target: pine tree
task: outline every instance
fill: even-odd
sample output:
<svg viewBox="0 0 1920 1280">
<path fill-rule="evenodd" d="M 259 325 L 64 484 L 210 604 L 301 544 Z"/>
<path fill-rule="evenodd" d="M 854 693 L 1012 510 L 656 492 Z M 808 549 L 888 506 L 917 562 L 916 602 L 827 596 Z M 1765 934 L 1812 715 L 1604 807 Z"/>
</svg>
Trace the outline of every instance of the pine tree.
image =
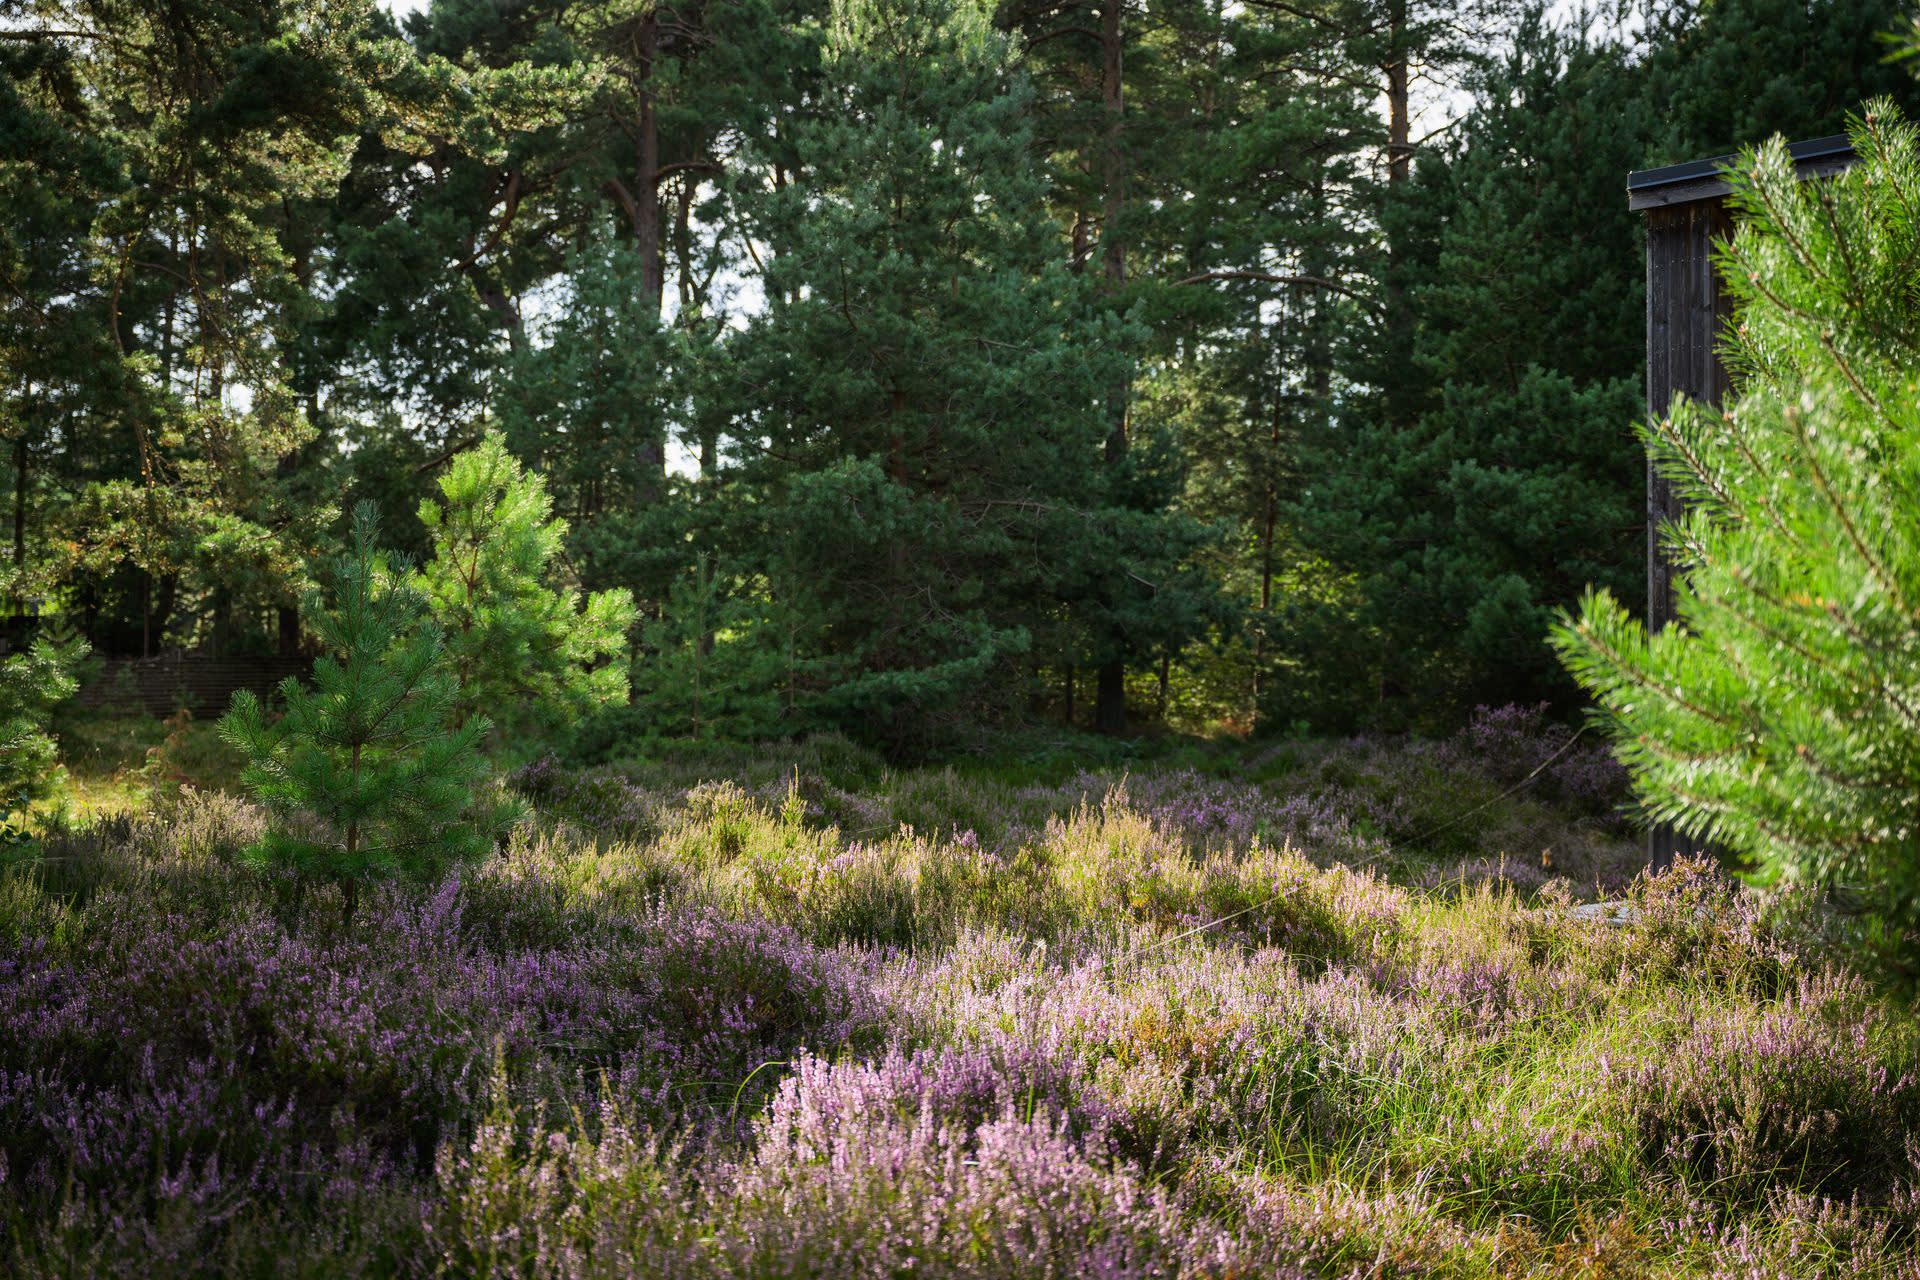
<svg viewBox="0 0 1920 1280">
<path fill-rule="evenodd" d="M 766 311 L 730 346 L 736 467 L 724 490 L 726 545 L 752 557 L 741 575 L 763 577 L 795 632 L 801 722 L 831 724 L 896 746 L 921 746 L 957 721 L 991 718 L 1025 702 L 1018 663 L 1061 612 L 1088 615 L 1083 627 L 1193 628 L 1177 566 L 1189 530 L 1132 491 L 1178 487 L 1147 450 L 1134 465 L 1111 464 L 1109 394 L 1126 375 L 1137 327 L 1098 306 L 1093 281 L 1072 271 L 1047 205 L 1048 185 L 1030 128 L 1032 86 L 1011 67 L 1011 51 L 974 0 L 849 0 L 837 5 L 824 56 L 830 93 L 790 134 L 807 182 L 765 181 L 747 206 L 766 257 Z"/>
<path fill-rule="evenodd" d="M 377 877 L 431 878 L 484 853 L 512 810 L 484 796 L 490 770 L 479 746 L 489 724 L 482 716 L 453 723 L 458 684 L 446 665 L 441 631 L 429 616 L 427 602 L 408 580 L 404 560 L 383 565 L 373 508 L 364 502 L 354 512 L 350 549 L 332 562 L 333 602 L 310 594 L 304 612 L 327 651 L 315 661 L 311 688 L 290 677 L 281 687 L 286 713 L 274 723 L 251 691 L 239 692 L 219 726 L 223 737 L 249 759 L 242 780 L 272 815 L 270 831 L 248 854 L 257 864 L 292 868 L 301 878 L 333 881 L 343 889 L 345 916 L 352 917 L 360 882 Z"/>
<path fill-rule="evenodd" d="M 1639 415 L 1643 373 L 1643 226 L 1618 193 L 1625 171 L 1722 152 L 1777 130 L 1796 140 L 1839 130 L 1847 108 L 1899 81 L 1884 63 L 1882 38 L 1899 6 L 1886 1 L 1713 0 L 1659 6 L 1640 49 L 1533 0 L 1518 13 L 1510 46 L 1469 77 L 1476 103 L 1381 204 L 1404 322 L 1350 327 L 1367 345 L 1346 352 L 1337 382 L 1350 386 L 1328 426 L 1305 434 L 1300 495 L 1292 510 L 1303 544 L 1353 583 L 1325 606 L 1283 601 L 1281 655 L 1310 676 L 1276 683 L 1264 712 L 1272 720 L 1444 728 L 1476 703 L 1551 700 L 1570 710 L 1578 696 L 1541 643 L 1553 617 L 1591 583 L 1626 594 L 1641 571 L 1642 456 L 1626 426 Z"/>
<path fill-rule="evenodd" d="M 0 848 L 24 839 L 29 807 L 58 795 L 65 777 L 58 764 L 56 744 L 46 731 L 47 719 L 53 708 L 76 691 L 73 668 L 86 651 L 85 643 L 56 644 L 42 638 L 25 651 L 0 659 Z"/>
<path fill-rule="evenodd" d="M 1657 107 L 1658 126 L 1642 167 L 1687 161 L 1705 155 L 1724 154 L 1777 132 L 1795 140 L 1842 132 L 1848 115 L 1862 102 L 1886 94 L 1910 112 L 1920 106 L 1920 85 L 1886 54 L 1889 35 L 1914 12 L 1908 0 L 1673 0 L 1649 9 L 1644 72 L 1647 101 Z"/>
<path fill-rule="evenodd" d="M 1625 50 L 1555 26 L 1537 8 L 1520 23 L 1511 50 L 1477 77 L 1478 104 L 1460 124 L 1451 153 L 1425 157 L 1397 202 L 1403 224 L 1398 273 L 1414 318 L 1407 368 L 1352 371 L 1373 377 L 1374 395 L 1355 398 L 1333 424 L 1307 433 L 1307 461 L 1292 512 L 1309 547 L 1356 576 L 1355 596 L 1292 614 L 1292 646 L 1313 670 L 1345 673 L 1322 687 L 1276 682 L 1265 713 L 1284 722 L 1304 714 L 1327 721 L 1441 725 L 1478 702 L 1572 700 L 1542 641 L 1556 611 L 1592 582 L 1625 591 L 1636 573 L 1641 460 L 1626 428 L 1637 409 L 1643 320 L 1638 226 L 1616 194 L 1621 174 L 1636 166 L 1652 125 Z"/>
<path fill-rule="evenodd" d="M 1646 434 L 1656 462 L 1689 504 L 1688 516 L 1664 532 L 1685 572 L 1677 592 L 1678 622 L 1651 636 L 1610 593 L 1591 593 L 1555 637 L 1564 660 L 1596 698 L 1649 814 L 1744 857 L 1758 878 L 1840 890 L 1875 920 L 1871 942 L 1893 973 L 1910 983 L 1920 979 L 1920 827 L 1912 803 L 1920 783 L 1920 469 L 1920 134 L 1883 98 L 1852 129 L 1861 161 L 1840 179 L 1800 183 L 1780 138 L 1742 158 L 1731 180 L 1742 225 L 1722 261 L 1737 320 L 1727 341 L 1740 396 L 1725 410 L 1684 402 Z"/>
<path fill-rule="evenodd" d="M 644 627 L 644 678 L 636 682 L 635 701 L 644 716 L 647 732 L 701 739 L 751 739 L 772 736 L 780 732 L 781 690 L 786 665 L 778 616 L 761 591 L 728 591 L 723 569 L 704 553 L 672 586 L 657 620 Z"/>
<path fill-rule="evenodd" d="M 568 553 L 589 589 L 625 584 L 647 601 L 660 598 L 671 575 L 685 563 L 686 505 L 659 472 L 672 410 L 689 393 L 690 370 L 707 344 L 687 342 L 683 333 L 661 326 L 657 302 L 645 299 L 639 259 L 629 246 L 602 232 L 567 260 L 565 275 L 569 299 L 528 348 L 511 359 L 496 419 L 514 455 L 540 471 L 568 528 Z"/>
<path fill-rule="evenodd" d="M 367 1 L 288 0 L 245 7 L 199 1 L 162 6 L 114 0 L 47 0 L 27 6 L 22 30 L 8 32 L 43 54 L 39 75 L 21 85 L 44 112 L 61 107 L 118 172 L 93 177 L 84 236 L 76 245 L 90 271 L 74 325 L 58 324 L 64 347 L 85 350 L 92 366 L 42 381 L 32 410 L 86 443 L 64 451 L 75 499 L 51 542 L 63 549 L 64 573 L 101 578 L 123 568 L 138 585 L 115 609 L 137 608 L 141 648 L 149 652 L 203 624 L 206 638 L 224 646 L 237 617 L 258 616 L 249 604 L 291 600 L 303 558 L 332 512 L 293 500 L 277 463 L 309 437 L 282 360 L 301 314 L 306 289 L 293 268 L 291 210 L 309 212 L 330 192 L 363 126 L 388 117 L 387 87 L 408 66 L 399 47 L 378 40 Z"/>
<path fill-rule="evenodd" d="M 501 715 L 549 722 L 627 699 L 626 636 L 636 618 L 631 593 L 623 587 L 594 593 L 582 601 L 579 593 L 553 584 L 568 525 L 554 516 L 542 476 L 524 470 L 499 435 L 490 433 L 476 447 L 457 456 L 439 484 L 443 501 L 423 500 L 419 511 L 435 551 L 415 582 L 444 635 L 445 661 L 458 681 L 457 719 L 463 721 L 497 709 Z"/>
</svg>

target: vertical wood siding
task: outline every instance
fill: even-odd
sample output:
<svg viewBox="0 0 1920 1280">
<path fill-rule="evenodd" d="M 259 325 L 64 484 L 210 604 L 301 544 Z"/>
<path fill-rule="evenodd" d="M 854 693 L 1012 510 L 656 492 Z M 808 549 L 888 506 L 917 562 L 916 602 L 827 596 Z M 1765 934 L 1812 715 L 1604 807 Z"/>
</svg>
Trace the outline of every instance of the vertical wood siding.
<svg viewBox="0 0 1920 1280">
<path fill-rule="evenodd" d="M 1650 417 L 1664 417 L 1678 394 L 1717 405 L 1728 393 L 1728 376 L 1717 347 L 1730 309 L 1730 301 L 1720 286 L 1712 260 L 1712 244 L 1730 234 L 1731 222 L 1723 201 L 1718 197 L 1647 209 L 1647 407 Z M 1647 618 L 1650 631 L 1662 628 L 1674 618 L 1674 568 L 1662 543 L 1662 526 L 1679 515 L 1681 508 L 1671 487 L 1649 464 L 1647 486 Z M 1667 868 L 1677 854 L 1699 852 L 1703 846 L 1663 825 L 1648 832 L 1648 862 L 1655 871 Z"/>
</svg>

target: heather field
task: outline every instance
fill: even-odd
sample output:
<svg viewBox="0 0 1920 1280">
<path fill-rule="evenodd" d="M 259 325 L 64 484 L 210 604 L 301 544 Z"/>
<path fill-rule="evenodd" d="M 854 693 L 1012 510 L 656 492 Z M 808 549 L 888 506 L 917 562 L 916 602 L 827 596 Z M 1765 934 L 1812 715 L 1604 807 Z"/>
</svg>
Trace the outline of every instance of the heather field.
<svg viewBox="0 0 1920 1280">
<path fill-rule="evenodd" d="M 495 857 L 456 880 L 374 888 L 346 924 L 337 898 L 232 863 L 262 823 L 245 801 L 159 779 L 139 812 L 101 817 L 0 877 L 0 1270 L 10 1275 L 1039 1276 L 1780 1276 L 1920 1274 L 1920 1027 L 1824 960 L 1817 912 L 1757 898 L 1699 865 L 1637 882 L 1613 764 L 1530 716 L 1508 710 L 1440 743 L 1322 742 L 1074 766 L 1067 750 L 963 768 L 896 772 L 838 738 L 755 752 L 711 749 L 582 770 L 536 762 L 513 776 L 532 813 Z M 1640 921 L 1624 928 L 1568 915 L 1570 904 L 1630 895 Z"/>
</svg>

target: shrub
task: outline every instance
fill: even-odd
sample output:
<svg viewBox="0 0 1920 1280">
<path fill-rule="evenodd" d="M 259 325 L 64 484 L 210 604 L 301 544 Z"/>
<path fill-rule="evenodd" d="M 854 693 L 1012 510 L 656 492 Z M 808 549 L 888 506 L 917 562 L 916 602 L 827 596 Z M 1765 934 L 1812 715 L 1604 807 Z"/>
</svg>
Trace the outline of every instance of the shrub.
<svg viewBox="0 0 1920 1280">
<path fill-rule="evenodd" d="M 1761 878 L 1837 889 L 1878 922 L 1872 946 L 1894 977 L 1920 980 L 1920 831 L 1912 807 L 1920 781 L 1920 469 L 1920 222 L 1920 138 L 1887 101 L 1872 103 L 1852 131 L 1861 162 L 1835 180 L 1799 183 L 1783 142 L 1744 157 L 1730 178 L 1743 223 L 1721 262 L 1737 315 L 1728 350 L 1741 394 L 1724 410 L 1687 402 L 1646 432 L 1655 463 L 1689 504 L 1689 515 L 1666 530 L 1667 544 L 1687 570 L 1677 589 L 1678 623 L 1652 636 L 1610 594 L 1590 594 L 1555 636 L 1564 660 L 1595 696 L 1649 813 L 1743 856 Z"/>
<path fill-rule="evenodd" d="M 85 653 L 84 642 L 58 646 L 41 639 L 23 653 L 0 659 L 0 847 L 24 838 L 27 809 L 57 794 L 64 777 L 57 762 L 55 744 L 44 728 L 52 708 L 75 692 L 72 668 Z"/>
<path fill-rule="evenodd" d="M 1020 1107 L 1015 1082 L 997 1077 L 982 1059 L 893 1056 L 872 1065 L 805 1060 L 783 1084 L 757 1127 L 751 1149 L 735 1158 L 716 1153 L 688 1170 L 612 1107 L 603 1110 L 593 1131 L 548 1131 L 497 1104 L 470 1145 L 443 1153 L 439 1172 L 448 1195 L 433 1229 L 446 1264 L 461 1273 L 578 1277 L 647 1274 L 763 1280 L 774 1277 L 1154 1277 L 1213 1274 L 1230 1247 L 1219 1229 L 1189 1222 L 1165 1191 L 1145 1185 L 1137 1170 L 1109 1158 L 1047 1110 Z"/>
<path fill-rule="evenodd" d="M 1859 1192 L 1882 1200 L 1912 1174 L 1910 1136 L 1920 1124 L 1920 1047 L 1907 1025 L 1887 1023 L 1856 979 L 1806 979 L 1782 1001 L 1758 1008 L 1709 1009 L 1697 1013 L 1669 1051 L 1622 1069 L 1624 1090 L 1647 1155 L 1654 1164 L 1685 1172 L 1721 1196 L 1752 1196 L 1781 1185 L 1843 1197 Z"/>
<path fill-rule="evenodd" d="M 527 878 L 499 886 L 488 871 L 426 892 L 399 885 L 378 892 L 351 934 L 272 916 L 261 899 L 236 891 L 230 867 L 207 867 L 229 892 L 194 895 L 137 871 L 138 849 L 113 851 L 135 863 L 86 902 L 62 909 L 41 899 L 18 871 L 0 877 L 0 1231 L 10 1205 L 45 1216 L 67 1203 L 114 1202 L 131 1217 L 163 1213 L 180 1188 L 249 1215 L 284 1199 L 293 1210 L 325 1200 L 337 1183 L 375 1192 L 419 1175 L 437 1147 L 477 1119 L 490 1057 L 511 1068 L 522 1094 L 564 1110 L 592 1105 L 603 1082 L 632 1114 L 700 1129 L 743 1131 L 779 1078 L 775 1069 L 807 1048 L 871 1047 L 878 1014 L 859 966 L 768 923 L 673 907 L 612 916 L 587 907 L 541 908 L 544 886 Z"/>
</svg>

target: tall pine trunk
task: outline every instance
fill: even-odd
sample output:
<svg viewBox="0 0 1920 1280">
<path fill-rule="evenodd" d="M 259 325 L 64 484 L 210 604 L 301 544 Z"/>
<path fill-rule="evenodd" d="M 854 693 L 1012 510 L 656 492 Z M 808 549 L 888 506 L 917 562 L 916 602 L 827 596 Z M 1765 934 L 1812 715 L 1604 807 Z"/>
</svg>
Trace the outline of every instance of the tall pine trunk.
<svg viewBox="0 0 1920 1280">
<path fill-rule="evenodd" d="M 1275 573 L 1275 544 L 1279 503 L 1278 480 L 1278 459 L 1282 436 L 1283 398 L 1277 387 L 1272 408 L 1268 442 L 1269 454 L 1263 482 L 1260 546 L 1259 624 L 1253 628 L 1251 697 L 1254 714 L 1257 718 L 1263 689 L 1262 680 L 1266 655 L 1266 630 L 1272 602 L 1272 591 Z"/>
<path fill-rule="evenodd" d="M 1410 137 L 1408 0 L 1390 0 L 1388 15 L 1388 61 L 1385 68 L 1389 118 L 1388 155 L 1388 179 L 1390 189 L 1397 191 L 1409 176 L 1412 151 Z"/>
<path fill-rule="evenodd" d="M 155 657 L 155 643 L 164 643 L 165 634 L 176 605 L 179 580 L 178 573 L 167 573 L 156 577 L 149 571 L 142 571 L 145 575 L 143 619 L 143 657 Z M 153 589 L 157 582 L 157 595 Z"/>
<path fill-rule="evenodd" d="M 1410 132 L 1410 44 L 1408 0 L 1389 0 L 1387 62 L 1384 68 L 1388 112 L 1387 201 L 1391 206 L 1407 196 L 1413 150 Z M 1391 359 L 1403 369 L 1412 363 L 1412 323 L 1404 277 L 1404 256 L 1397 228 L 1390 223 L 1386 229 L 1386 267 L 1385 290 L 1386 320 Z M 1389 421 L 1402 428 L 1411 424 L 1404 392 L 1388 396 Z"/>
<path fill-rule="evenodd" d="M 1102 246 L 1106 287 L 1117 303 L 1126 281 L 1125 248 L 1122 235 L 1126 197 L 1125 188 L 1122 8 L 1123 0 L 1103 0 L 1101 33 L 1102 81 L 1105 134 L 1102 159 L 1103 201 Z M 1126 730 L 1125 678 L 1124 660 L 1115 655 L 1100 664 L 1097 674 L 1094 728 L 1102 734 L 1120 734 Z M 1116 471 L 1123 466 L 1129 445 L 1128 428 L 1130 381 L 1124 374 L 1108 392 L 1109 430 L 1105 446 L 1106 464 Z"/>
<path fill-rule="evenodd" d="M 16 609 L 24 609 L 21 572 L 25 563 L 26 500 L 29 479 L 30 460 L 25 423 L 21 423 L 21 435 L 15 441 L 13 455 L 15 477 L 12 531 L 12 567 L 16 576 L 14 598 Z"/>
<path fill-rule="evenodd" d="M 632 215 L 635 244 L 640 263 L 643 300 L 649 318 L 657 325 L 662 317 L 664 293 L 664 268 L 660 188 L 662 179 L 656 97 L 653 82 L 659 46 L 658 12 L 653 10 L 642 19 L 638 37 L 641 83 L 638 129 L 635 205 Z M 648 502 L 658 501 L 665 491 L 665 440 L 658 436 L 650 436 L 640 444 L 639 462 L 641 495 Z"/>
</svg>

